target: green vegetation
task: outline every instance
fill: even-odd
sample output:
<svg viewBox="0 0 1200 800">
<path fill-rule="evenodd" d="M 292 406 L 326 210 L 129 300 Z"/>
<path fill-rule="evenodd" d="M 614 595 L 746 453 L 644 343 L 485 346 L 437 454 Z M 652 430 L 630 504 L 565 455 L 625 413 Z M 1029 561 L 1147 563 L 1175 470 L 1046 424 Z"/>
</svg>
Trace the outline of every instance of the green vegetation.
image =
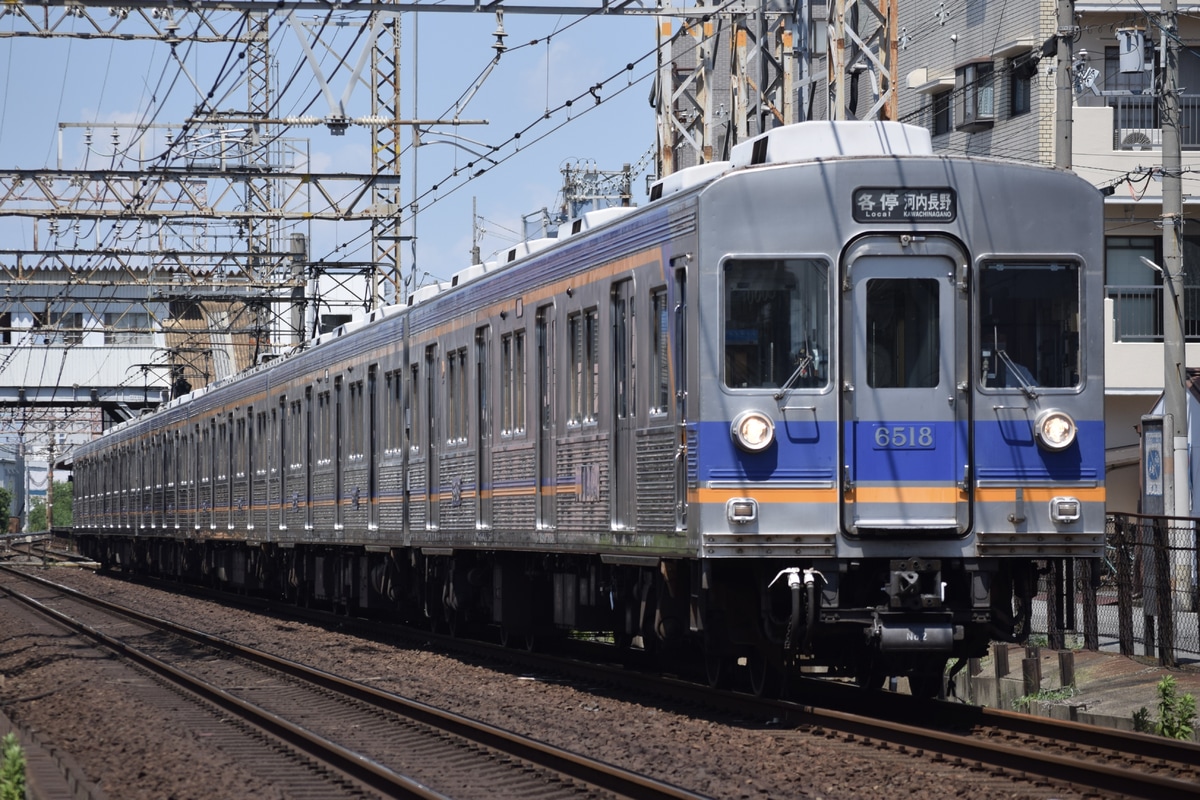
<svg viewBox="0 0 1200 800">
<path fill-rule="evenodd" d="M 0 739 L 0 800 L 26 800 L 26 771 L 25 756 L 17 738 L 12 732 Z"/>
<path fill-rule="evenodd" d="M 1177 695 L 1175 676 L 1165 675 L 1158 684 L 1158 719 L 1152 723 L 1148 709 L 1142 707 L 1132 715 L 1135 730 L 1148 733 L 1152 732 L 1165 737 L 1180 740 L 1189 740 L 1193 738 L 1194 730 L 1193 724 L 1196 716 L 1196 700 L 1192 694 Z"/>
<path fill-rule="evenodd" d="M 53 527 L 70 527 L 73 519 L 73 482 L 54 482 L 52 489 L 53 511 Z M 48 530 L 50 526 L 46 525 L 46 502 L 40 498 L 35 498 L 30 502 L 28 529 L 35 532 Z"/>
<path fill-rule="evenodd" d="M 9 516 L 12 503 L 12 493 L 8 488 L 0 486 L 0 519 L 4 520 L 4 525 L 7 526 L 7 521 Z"/>
<path fill-rule="evenodd" d="M 1074 685 L 1057 689 L 1043 689 L 1034 694 L 1022 696 L 1012 701 L 1013 710 L 1026 711 L 1033 702 L 1048 702 L 1052 703 L 1064 701 L 1078 693 Z"/>
</svg>

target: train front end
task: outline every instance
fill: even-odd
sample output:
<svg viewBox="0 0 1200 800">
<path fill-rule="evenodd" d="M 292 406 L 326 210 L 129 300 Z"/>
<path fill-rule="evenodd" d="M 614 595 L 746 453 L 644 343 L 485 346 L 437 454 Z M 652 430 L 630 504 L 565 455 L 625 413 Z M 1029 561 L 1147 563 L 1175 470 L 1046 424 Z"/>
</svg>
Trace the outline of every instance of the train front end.
<svg viewBox="0 0 1200 800">
<path fill-rule="evenodd" d="M 981 655 L 993 640 L 1019 641 L 1028 634 L 1039 574 L 1054 578 L 1068 559 L 1100 555 L 1104 530 L 1101 197 L 1095 188 L 1066 171 L 1015 163 L 931 155 L 927 130 L 891 123 L 807 123 L 771 132 L 738 148 L 731 171 L 700 197 L 700 310 L 691 318 L 698 362 L 689 374 L 703 376 L 688 409 L 692 517 L 707 586 L 722 588 L 704 594 L 705 641 L 714 658 L 744 656 L 766 672 L 797 666 L 820 667 L 874 684 L 888 675 L 908 675 L 914 693 L 937 693 L 948 659 Z"/>
</svg>

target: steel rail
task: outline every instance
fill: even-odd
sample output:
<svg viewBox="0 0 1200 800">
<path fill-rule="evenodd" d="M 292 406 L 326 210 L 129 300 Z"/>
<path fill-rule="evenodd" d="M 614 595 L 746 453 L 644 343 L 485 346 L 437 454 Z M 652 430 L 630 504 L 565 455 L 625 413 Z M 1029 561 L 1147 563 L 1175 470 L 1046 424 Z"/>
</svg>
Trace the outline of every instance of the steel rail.
<svg viewBox="0 0 1200 800">
<path fill-rule="evenodd" d="M 196 642 L 328 690 L 440 730 L 632 800 L 705 800 L 704 796 L 658 780 L 413 700 L 388 693 L 332 674 L 103 599 L 92 597 L 66 586 L 4 566 L 5 570 L 52 588 L 75 599 Z M 439 794 L 339 746 L 205 683 L 93 628 L 8 588 L 11 595 L 157 672 L 238 715 L 251 717 L 255 724 L 331 764 L 366 785 L 404 797 L 441 798 Z"/>
</svg>

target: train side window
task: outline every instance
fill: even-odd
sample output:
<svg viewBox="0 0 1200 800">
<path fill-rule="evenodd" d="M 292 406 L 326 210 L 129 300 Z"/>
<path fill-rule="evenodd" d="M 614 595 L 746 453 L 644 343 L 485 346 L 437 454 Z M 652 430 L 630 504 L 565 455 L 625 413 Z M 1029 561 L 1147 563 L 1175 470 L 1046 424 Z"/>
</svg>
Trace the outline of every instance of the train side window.
<svg viewBox="0 0 1200 800">
<path fill-rule="evenodd" d="M 524 434 L 526 426 L 525 388 L 526 375 L 525 364 L 525 331 L 519 330 L 501 336 L 501 435 L 508 436 Z"/>
<path fill-rule="evenodd" d="M 824 259 L 731 259 L 726 262 L 723 273 L 725 367 L 724 384 L 730 388 L 759 389 L 782 387 L 817 388 L 827 386 L 830 331 L 829 265 Z"/>
<path fill-rule="evenodd" d="M 384 382 L 382 412 L 382 423 L 383 449 L 385 453 L 395 452 L 400 446 L 399 432 L 401 371 L 385 372 Z"/>
<path fill-rule="evenodd" d="M 598 310 L 594 308 L 580 313 L 571 314 L 568 318 L 568 344 L 570 348 L 569 403 L 568 425 L 576 425 L 595 422 L 598 414 L 599 396 L 599 321 Z"/>
<path fill-rule="evenodd" d="M 301 444 L 304 440 L 304 429 L 302 401 L 296 400 L 289 405 L 290 413 L 285 443 L 289 470 L 296 471 L 302 469 L 302 453 Z"/>
<path fill-rule="evenodd" d="M 231 470 L 236 478 L 245 478 L 250 468 L 250 444 L 248 440 L 246 417 L 238 416 L 234 422 L 235 434 L 235 441 L 233 451 L 231 455 Z"/>
<path fill-rule="evenodd" d="M 222 481 L 228 476 L 229 458 L 230 451 L 228 437 L 228 425 L 223 417 L 217 424 L 216 428 L 215 449 L 215 478 Z"/>
<path fill-rule="evenodd" d="M 1067 262 L 1043 263 L 989 263 L 981 267 L 979 284 L 980 356 L 980 376 L 984 387 L 1031 390 L 1035 388 L 1071 388 L 1080 384 L 1080 269 L 1078 264 Z"/>
<path fill-rule="evenodd" d="M 571 425 L 580 425 L 582 418 L 581 404 L 583 380 L 583 334 L 582 315 L 578 313 L 568 315 L 567 330 L 570 363 L 568 397 L 569 403 L 567 423 Z"/>
<path fill-rule="evenodd" d="M 255 442 L 256 455 L 255 474 L 259 476 L 265 476 L 268 472 L 270 445 L 270 417 L 275 413 L 273 408 L 270 414 L 266 411 L 259 412 L 257 416 L 257 434 Z"/>
<path fill-rule="evenodd" d="M 466 348 L 462 348 L 447 353 L 447 441 L 451 443 L 467 441 L 468 400 L 467 387 L 467 376 L 468 366 Z"/>
<path fill-rule="evenodd" d="M 362 380 L 350 383 L 349 392 L 347 454 L 352 458 L 362 458 L 365 452 L 364 433 L 365 420 L 364 407 L 364 386 Z"/>
<path fill-rule="evenodd" d="M 404 410 L 404 418 L 403 422 L 406 436 L 411 451 L 418 452 L 420 447 L 419 435 L 419 427 L 413 427 L 413 420 L 421 418 L 419 412 L 420 404 L 419 387 L 420 367 L 418 363 L 413 363 L 410 367 L 410 376 L 407 395 L 408 405 Z"/>
<path fill-rule="evenodd" d="M 330 460 L 330 443 L 332 435 L 332 399 L 330 391 L 318 393 L 317 412 L 317 430 L 315 438 L 315 459 L 318 465 L 328 464 Z"/>
<path fill-rule="evenodd" d="M 664 415 L 668 413 L 670 400 L 669 385 L 668 334 L 669 316 L 668 297 L 664 287 L 652 291 L 650 295 L 651 312 L 650 317 L 651 330 L 649 339 L 651 351 L 650 364 L 650 388 L 649 409 L 650 415 Z"/>
</svg>

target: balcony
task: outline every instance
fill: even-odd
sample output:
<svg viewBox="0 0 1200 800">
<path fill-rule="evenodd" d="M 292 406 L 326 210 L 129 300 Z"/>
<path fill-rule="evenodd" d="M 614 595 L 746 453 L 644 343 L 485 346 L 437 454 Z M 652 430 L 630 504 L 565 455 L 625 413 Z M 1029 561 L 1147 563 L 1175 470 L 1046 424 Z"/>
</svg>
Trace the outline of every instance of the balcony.
<svg viewBox="0 0 1200 800">
<path fill-rule="evenodd" d="M 1106 294 L 1112 300 L 1113 310 L 1114 342 L 1163 342 L 1162 302 L 1163 286 L 1106 286 Z M 1187 286 L 1184 290 L 1184 333 L 1186 341 L 1200 343 L 1200 286 Z"/>
<path fill-rule="evenodd" d="M 1162 144 L 1159 113 L 1157 99 L 1151 95 L 1120 94 L 1103 96 L 1104 103 L 1113 110 L 1113 150 L 1126 151 L 1136 151 L 1158 149 Z M 1200 95 L 1186 94 L 1180 96 L 1180 136 L 1182 150 L 1200 150 Z"/>
</svg>

